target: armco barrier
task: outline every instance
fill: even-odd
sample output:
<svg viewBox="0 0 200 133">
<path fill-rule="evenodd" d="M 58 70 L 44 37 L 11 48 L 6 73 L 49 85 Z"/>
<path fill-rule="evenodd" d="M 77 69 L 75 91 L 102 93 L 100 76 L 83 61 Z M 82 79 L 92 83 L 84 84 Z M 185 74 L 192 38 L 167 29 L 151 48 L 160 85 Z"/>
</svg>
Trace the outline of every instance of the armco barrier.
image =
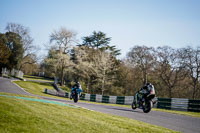
<svg viewBox="0 0 200 133">
<path fill-rule="evenodd" d="M 200 112 L 200 100 L 189 100 L 188 103 L 188 111 L 196 112 Z"/>
<path fill-rule="evenodd" d="M 116 104 L 117 96 L 109 96 L 109 103 Z"/>
<path fill-rule="evenodd" d="M 96 102 L 96 95 L 91 94 L 90 97 L 90 101 Z"/>
<path fill-rule="evenodd" d="M 188 99 L 176 98 L 172 98 L 171 103 L 171 109 L 174 110 L 187 111 L 188 107 Z"/>
<path fill-rule="evenodd" d="M 109 96 L 102 96 L 102 103 L 109 103 Z"/>
<path fill-rule="evenodd" d="M 117 96 L 117 99 L 116 104 L 124 104 L 125 102 L 125 97 L 123 96 Z"/>
<path fill-rule="evenodd" d="M 176 98 L 155 98 L 156 101 L 157 99 L 157 103 L 154 107 L 163 109 L 176 110 L 185 111 L 200 112 L 200 100 L 192 100 Z M 82 97 L 81 95 L 80 100 L 84 100 L 89 101 L 107 103 L 118 104 L 122 104 L 131 105 L 133 101 L 134 97 L 135 96 L 106 96 L 90 94 L 82 94 Z M 70 94 L 69 92 L 63 92 L 65 93 L 56 90 L 44 89 L 44 93 L 48 93 L 47 94 L 59 96 L 69 98 Z"/>
<path fill-rule="evenodd" d="M 102 102 L 102 95 L 96 95 L 96 102 Z"/>
<path fill-rule="evenodd" d="M 165 98 L 157 98 L 158 102 L 157 104 L 157 108 L 166 109 L 171 109 L 171 99 Z"/>
</svg>

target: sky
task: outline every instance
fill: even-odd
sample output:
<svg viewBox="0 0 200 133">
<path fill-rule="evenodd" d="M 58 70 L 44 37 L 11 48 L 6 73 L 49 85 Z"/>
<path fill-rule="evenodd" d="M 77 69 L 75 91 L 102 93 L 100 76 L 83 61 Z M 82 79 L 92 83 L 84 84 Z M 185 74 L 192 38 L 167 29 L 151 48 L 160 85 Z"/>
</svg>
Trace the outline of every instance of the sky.
<svg viewBox="0 0 200 133">
<path fill-rule="evenodd" d="M 61 27 L 66 27 L 67 29 L 75 31 L 77 34 L 76 38 L 77 38 L 81 44 L 83 37 L 91 35 L 93 31 L 103 31 L 107 36 L 112 38 L 110 45 L 114 45 L 121 50 L 121 54 L 120 58 L 124 58 L 131 48 L 137 45 L 144 45 L 149 47 L 168 46 L 175 48 L 180 48 L 188 46 L 194 46 L 192 47 L 200 46 L 200 0 L 0 0 L 0 33 L 6 33 L 5 28 L 8 22 L 21 24 L 26 27 L 29 27 L 31 36 L 34 40 L 33 44 L 42 48 L 39 54 L 48 54 L 45 50 L 49 43 L 49 35 L 55 30 L 57 30 Z"/>
</svg>

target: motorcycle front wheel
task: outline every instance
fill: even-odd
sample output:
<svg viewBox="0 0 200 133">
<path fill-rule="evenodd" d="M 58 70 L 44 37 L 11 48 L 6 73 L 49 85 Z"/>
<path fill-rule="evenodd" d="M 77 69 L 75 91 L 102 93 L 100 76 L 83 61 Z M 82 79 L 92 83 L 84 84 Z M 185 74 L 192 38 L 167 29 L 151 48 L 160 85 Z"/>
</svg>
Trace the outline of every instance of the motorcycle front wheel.
<svg viewBox="0 0 200 133">
<path fill-rule="evenodd" d="M 78 102 L 78 96 L 79 95 L 75 94 L 73 99 L 75 103 Z"/>
<path fill-rule="evenodd" d="M 134 100 L 132 104 L 132 108 L 134 111 L 137 107 L 136 106 L 136 101 Z"/>
</svg>

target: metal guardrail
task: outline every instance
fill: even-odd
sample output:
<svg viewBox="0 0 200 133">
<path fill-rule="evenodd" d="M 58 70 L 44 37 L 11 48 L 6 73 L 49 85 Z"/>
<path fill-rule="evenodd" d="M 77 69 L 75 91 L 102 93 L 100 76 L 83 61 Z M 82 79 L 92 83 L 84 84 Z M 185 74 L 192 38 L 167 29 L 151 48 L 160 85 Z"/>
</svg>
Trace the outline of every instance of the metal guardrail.
<svg viewBox="0 0 200 133">
<path fill-rule="evenodd" d="M 166 109 L 174 110 L 185 111 L 200 112 L 200 100 L 192 100 L 188 99 L 176 98 L 158 98 L 157 106 L 155 107 L 159 108 Z"/>
</svg>

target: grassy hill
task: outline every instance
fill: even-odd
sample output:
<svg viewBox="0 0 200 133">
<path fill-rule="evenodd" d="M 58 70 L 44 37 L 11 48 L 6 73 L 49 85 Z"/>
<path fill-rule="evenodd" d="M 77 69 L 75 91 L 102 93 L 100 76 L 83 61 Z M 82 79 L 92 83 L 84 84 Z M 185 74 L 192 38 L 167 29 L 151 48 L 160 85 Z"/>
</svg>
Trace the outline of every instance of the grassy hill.
<svg viewBox="0 0 200 133">
<path fill-rule="evenodd" d="M 68 132 L 73 133 L 77 132 L 86 133 L 90 132 L 101 133 L 109 133 L 114 132 L 114 133 L 118 132 L 122 133 L 139 132 L 174 132 L 174 131 L 161 127 L 157 126 L 126 118 L 117 116 L 109 115 L 80 108 L 76 108 L 58 105 L 57 104 L 45 103 L 34 101 L 30 101 L 22 99 L 17 99 L 14 97 L 10 97 L 0 96 L 0 132 L 4 133 L 7 132 L 48 132 Z M 0 94 L 11 96 L 15 94 L 1 93 Z M 24 97 L 26 96 L 18 95 L 17 96 Z M 35 97 L 30 97 L 33 98 Z"/>
</svg>

